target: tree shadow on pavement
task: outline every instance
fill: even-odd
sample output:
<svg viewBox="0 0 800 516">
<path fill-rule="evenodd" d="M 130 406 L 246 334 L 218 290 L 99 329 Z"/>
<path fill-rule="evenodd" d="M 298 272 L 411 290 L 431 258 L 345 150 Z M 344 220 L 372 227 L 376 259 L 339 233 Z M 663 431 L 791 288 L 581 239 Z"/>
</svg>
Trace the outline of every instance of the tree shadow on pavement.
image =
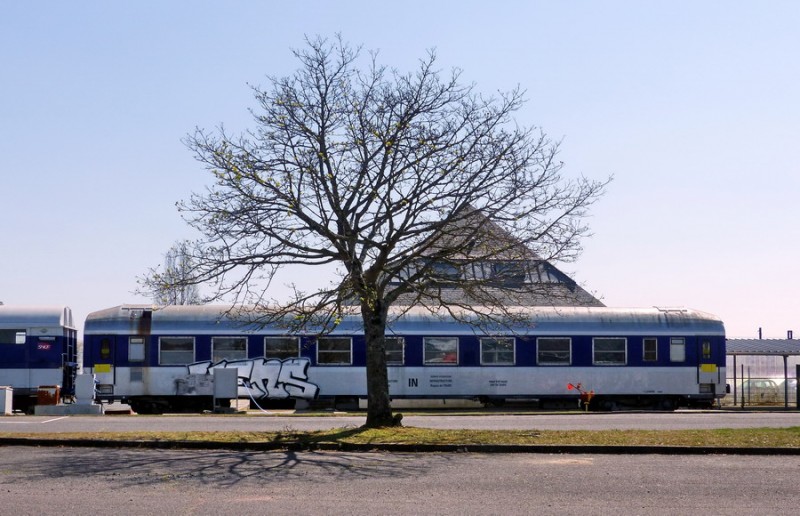
<svg viewBox="0 0 800 516">
<path fill-rule="evenodd" d="M 55 477 L 80 477 L 90 482 L 111 482 L 120 487 L 181 483 L 227 487 L 249 482 L 264 483 L 284 480 L 317 479 L 322 475 L 332 480 L 415 477 L 425 474 L 432 466 L 449 460 L 447 454 L 421 454 L 324 452 L 314 451 L 256 451 L 145 449 L 66 448 L 27 448 L 40 451 L 35 460 L 24 460 L 25 448 L 18 449 L 20 458 L 13 466 L 14 474 L 2 480 L 46 481 Z"/>
</svg>

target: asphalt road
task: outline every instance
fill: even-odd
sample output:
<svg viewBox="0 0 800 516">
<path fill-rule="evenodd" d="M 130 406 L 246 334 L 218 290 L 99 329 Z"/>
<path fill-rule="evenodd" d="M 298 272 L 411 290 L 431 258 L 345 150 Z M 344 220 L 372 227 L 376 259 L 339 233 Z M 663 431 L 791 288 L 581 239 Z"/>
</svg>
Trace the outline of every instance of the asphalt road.
<svg viewBox="0 0 800 516">
<path fill-rule="evenodd" d="M 800 411 L 769 412 L 679 411 L 674 413 L 658 412 L 584 413 L 516 415 L 493 414 L 483 415 L 450 415 L 439 413 L 406 416 L 403 420 L 404 426 L 444 429 L 481 429 L 594 430 L 617 429 L 651 429 L 655 430 L 778 427 L 800 426 Z M 276 431 L 286 430 L 303 431 L 347 427 L 357 427 L 364 424 L 364 415 L 332 414 L 328 416 L 268 415 L 251 415 L 141 416 L 137 415 L 75 416 L 64 417 L 42 416 L 16 416 L 0 417 L 0 433 L 122 432 L 127 431 Z"/>
<path fill-rule="evenodd" d="M 797 514 L 797 473 L 800 469 L 800 457 L 778 457 L 626 455 L 428 454 L 292 452 L 258 452 L 0 447 L 0 513 L 18 516 L 85 514 L 223 514 L 434 514 L 451 515 L 489 514 L 662 515 L 707 514 Z"/>
</svg>

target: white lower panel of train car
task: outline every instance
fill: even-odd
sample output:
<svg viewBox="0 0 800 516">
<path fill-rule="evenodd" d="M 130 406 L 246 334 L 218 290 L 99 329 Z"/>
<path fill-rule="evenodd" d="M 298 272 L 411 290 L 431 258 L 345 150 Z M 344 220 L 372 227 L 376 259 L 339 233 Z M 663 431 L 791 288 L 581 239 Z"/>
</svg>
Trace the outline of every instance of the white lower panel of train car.
<svg viewBox="0 0 800 516">
<path fill-rule="evenodd" d="M 471 396 L 516 397 L 537 396 L 568 396 L 578 394 L 568 386 L 580 384 L 585 391 L 593 390 L 596 395 L 646 395 L 659 394 L 682 395 L 699 395 L 701 388 L 698 379 L 698 371 L 696 367 L 642 368 L 619 367 L 553 368 L 534 368 L 512 367 L 505 368 L 465 367 L 452 368 L 442 367 L 416 367 L 394 368 L 389 367 L 390 395 L 397 397 L 448 397 Z M 366 395 L 366 381 L 363 368 L 327 368 L 315 367 L 308 370 L 309 381 L 320 385 L 320 396 Z M 719 381 L 713 384 L 715 393 L 724 393 L 725 369 L 719 369 Z"/>
<path fill-rule="evenodd" d="M 550 396 L 574 397 L 578 393 L 567 386 L 580 384 L 585 391 L 593 390 L 596 396 L 646 396 L 651 395 L 696 396 L 713 392 L 719 397 L 725 393 L 725 368 L 718 368 L 713 380 L 704 372 L 701 384 L 698 380 L 701 376 L 696 367 L 634 367 L 597 366 L 585 367 L 389 367 L 390 393 L 392 397 L 424 398 L 473 397 L 483 396 L 500 398 Z M 215 367 L 237 367 L 240 382 L 239 397 L 266 397 L 280 399 L 289 397 L 307 399 L 336 396 L 365 397 L 367 393 L 365 371 L 362 367 L 338 366 L 308 366 L 306 359 L 270 360 L 257 359 L 216 364 L 204 363 L 187 366 L 143 368 L 118 367 L 95 373 L 98 384 L 114 384 L 114 396 L 137 396 L 210 395 L 213 389 L 206 380 Z"/>
<path fill-rule="evenodd" d="M 12 388 L 16 392 L 21 391 L 36 392 L 39 386 L 61 386 L 63 379 L 63 372 L 59 369 L 8 369 L 0 369 L 0 386 L 7 386 Z"/>
</svg>

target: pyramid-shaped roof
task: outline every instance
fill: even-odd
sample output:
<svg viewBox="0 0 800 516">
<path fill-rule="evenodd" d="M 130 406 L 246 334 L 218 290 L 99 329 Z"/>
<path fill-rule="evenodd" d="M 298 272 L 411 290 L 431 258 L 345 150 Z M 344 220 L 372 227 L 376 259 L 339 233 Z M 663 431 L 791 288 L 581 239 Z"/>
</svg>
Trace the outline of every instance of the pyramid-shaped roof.
<svg viewBox="0 0 800 516">
<path fill-rule="evenodd" d="M 442 263 L 444 267 L 456 271 L 462 281 L 441 282 L 422 292 L 403 294 L 396 300 L 395 305 L 408 306 L 417 304 L 468 305 L 541 306 L 605 306 L 602 302 L 583 288 L 575 281 L 548 261 L 541 258 L 520 240 L 499 225 L 493 222 L 476 209 L 468 208 L 461 217 L 442 227 L 441 231 L 430 240 L 429 244 L 421 254 L 424 259 L 436 261 L 441 255 L 447 255 Z M 458 252 L 452 254 L 452 248 L 458 248 Z"/>
</svg>

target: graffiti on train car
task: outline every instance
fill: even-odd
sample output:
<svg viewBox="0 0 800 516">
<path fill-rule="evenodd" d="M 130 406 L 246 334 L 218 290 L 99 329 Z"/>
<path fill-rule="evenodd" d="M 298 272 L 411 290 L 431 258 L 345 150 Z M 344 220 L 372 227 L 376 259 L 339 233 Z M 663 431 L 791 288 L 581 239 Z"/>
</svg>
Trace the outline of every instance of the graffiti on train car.
<svg viewBox="0 0 800 516">
<path fill-rule="evenodd" d="M 308 369 L 311 362 L 306 358 L 292 358 L 281 360 L 262 357 L 254 359 L 210 361 L 198 362 L 188 365 L 189 374 L 211 374 L 214 368 L 234 368 L 238 370 L 239 386 L 248 389 L 254 397 L 261 398 L 279 399 L 294 398 L 311 400 L 316 398 L 319 392 L 319 386 L 308 381 Z"/>
</svg>

